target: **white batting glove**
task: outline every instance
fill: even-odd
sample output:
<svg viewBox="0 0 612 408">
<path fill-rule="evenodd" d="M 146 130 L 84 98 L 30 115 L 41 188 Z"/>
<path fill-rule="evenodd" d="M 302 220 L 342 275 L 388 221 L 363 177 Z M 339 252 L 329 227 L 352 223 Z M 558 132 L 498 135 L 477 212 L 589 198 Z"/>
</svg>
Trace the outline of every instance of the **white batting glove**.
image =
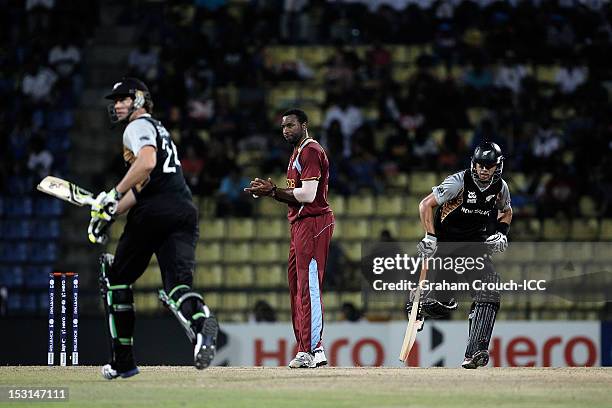
<svg viewBox="0 0 612 408">
<path fill-rule="evenodd" d="M 114 187 L 111 191 L 107 192 L 102 192 L 96 197 L 95 201 L 91 206 L 91 212 L 90 214 L 92 219 L 101 219 L 108 222 L 112 220 L 115 216 L 118 204 L 123 195 L 118 192 Z"/>
<path fill-rule="evenodd" d="M 507 249 L 508 245 L 508 241 L 506 235 L 500 232 L 498 232 L 486 238 L 485 244 L 488 246 L 491 253 L 499 253 L 503 252 Z"/>
<path fill-rule="evenodd" d="M 424 257 L 428 258 L 433 256 L 437 249 L 437 238 L 434 234 L 426 233 L 425 237 L 417 244 L 417 252 L 420 257 Z"/>
</svg>

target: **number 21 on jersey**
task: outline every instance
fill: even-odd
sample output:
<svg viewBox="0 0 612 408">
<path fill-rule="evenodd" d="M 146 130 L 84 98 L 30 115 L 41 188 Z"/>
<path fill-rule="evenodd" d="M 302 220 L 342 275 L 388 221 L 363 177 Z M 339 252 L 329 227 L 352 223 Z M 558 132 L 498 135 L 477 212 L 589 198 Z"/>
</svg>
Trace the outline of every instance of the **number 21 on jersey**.
<svg viewBox="0 0 612 408">
<path fill-rule="evenodd" d="M 162 148 L 166 153 L 166 158 L 163 165 L 163 173 L 176 173 L 176 167 L 181 165 L 178 156 L 177 150 L 175 145 L 168 135 L 162 135 Z"/>
</svg>

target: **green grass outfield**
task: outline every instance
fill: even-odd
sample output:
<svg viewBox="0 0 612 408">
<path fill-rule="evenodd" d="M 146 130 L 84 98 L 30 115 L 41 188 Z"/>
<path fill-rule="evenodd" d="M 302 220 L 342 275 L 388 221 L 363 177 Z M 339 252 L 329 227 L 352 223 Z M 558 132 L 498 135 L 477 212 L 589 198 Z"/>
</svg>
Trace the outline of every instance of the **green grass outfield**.
<svg viewBox="0 0 612 408">
<path fill-rule="evenodd" d="M 296 407 L 485 407 L 490 408 L 513 407 L 555 408 L 570 407 L 612 407 L 612 368 L 563 368 L 559 369 L 517 368 L 495 368 L 472 370 L 449 368 L 330 368 L 295 370 L 284 368 L 228 368 L 214 367 L 200 372 L 191 367 L 141 367 L 141 373 L 133 378 L 108 381 L 101 378 L 98 367 L 0 367 L 0 387 L 6 395 L 6 386 L 27 387 L 69 387 L 69 403 L 54 403 L 0 402 L 0 408 L 11 406 L 57 407 L 62 406 L 87 407 Z"/>
</svg>

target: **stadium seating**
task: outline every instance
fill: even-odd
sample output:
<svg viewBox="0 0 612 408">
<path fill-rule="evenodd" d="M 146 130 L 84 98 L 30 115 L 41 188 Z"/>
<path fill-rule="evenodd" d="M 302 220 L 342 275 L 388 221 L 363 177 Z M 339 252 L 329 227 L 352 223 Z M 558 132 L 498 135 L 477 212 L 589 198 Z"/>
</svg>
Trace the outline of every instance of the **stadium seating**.
<svg viewBox="0 0 612 408">
<path fill-rule="evenodd" d="M 287 254 L 281 252 L 281 247 L 279 243 L 275 242 L 258 242 L 253 243 L 252 252 L 252 261 L 255 263 L 263 263 L 280 262 L 286 260 Z"/>
<path fill-rule="evenodd" d="M 48 219 L 32 221 L 30 224 L 32 230 L 31 235 L 32 238 L 41 239 L 54 240 L 60 238 L 60 225 L 59 220 L 55 219 L 48 220 Z"/>
<path fill-rule="evenodd" d="M 541 225 L 539 220 L 532 218 L 517 218 L 512 220 L 512 225 L 510 230 L 510 234 L 511 239 L 518 241 L 535 241 L 539 240 L 541 233 Z"/>
<path fill-rule="evenodd" d="M 140 312 L 149 312 L 149 313 L 163 310 L 163 306 L 159 299 L 157 292 L 151 290 L 144 292 L 139 292 L 135 293 L 134 298 L 134 302 L 136 310 Z"/>
<path fill-rule="evenodd" d="M 237 287 L 249 287 L 253 285 L 254 281 L 254 273 L 253 268 L 249 265 L 232 265 L 226 267 L 225 278 L 226 286 L 234 288 Z"/>
<path fill-rule="evenodd" d="M 286 287 L 287 279 L 286 277 L 287 273 L 286 268 L 284 268 L 279 265 L 260 265 L 255 268 L 255 280 L 254 284 L 259 287 Z"/>
<path fill-rule="evenodd" d="M 415 195 L 428 195 L 431 191 L 432 187 L 438 185 L 442 180 L 436 173 L 430 172 L 413 172 L 409 177 L 409 185 L 411 193 Z"/>
<path fill-rule="evenodd" d="M 43 197 L 35 199 L 34 212 L 38 217 L 57 217 L 62 215 L 63 211 L 63 201 L 52 198 Z M 25 213 L 22 215 L 31 215 Z"/>
<path fill-rule="evenodd" d="M 340 195 L 334 195 L 329 198 L 330 205 L 334 212 L 335 216 L 342 216 L 346 214 L 346 202 L 344 197 Z"/>
<path fill-rule="evenodd" d="M 24 277 L 23 268 L 19 266 L 14 266 L 2 265 L 0 268 L 0 286 L 4 285 L 9 288 L 16 288 L 22 286 L 24 281 Z"/>
<path fill-rule="evenodd" d="M 260 219 L 256 221 L 256 232 L 255 236 L 259 239 L 280 239 L 289 237 L 289 228 L 286 221 L 279 219 Z"/>
<path fill-rule="evenodd" d="M 201 220 L 199 225 L 200 235 L 203 240 L 213 240 L 224 239 L 226 232 L 226 224 L 224 219 L 210 219 L 206 218 L 208 219 Z"/>
<path fill-rule="evenodd" d="M 593 241 L 597 239 L 598 235 L 599 225 L 596 219 L 592 218 L 590 219 L 576 219 L 572 221 L 571 228 L 570 239 L 577 241 Z"/>
<path fill-rule="evenodd" d="M 317 68 L 327 61 L 331 55 L 332 51 L 331 48 L 322 46 L 305 46 L 301 48 L 300 57 L 305 63 L 314 68 Z"/>
<path fill-rule="evenodd" d="M 361 242 L 349 242 L 347 241 L 343 243 L 343 247 L 346 255 L 349 259 L 350 261 L 355 262 L 359 262 L 361 258 L 361 251 L 362 247 Z"/>
<path fill-rule="evenodd" d="M 543 239 L 547 241 L 564 241 L 569 238 L 570 227 L 569 222 L 563 219 L 545 219 L 543 227 Z"/>
<path fill-rule="evenodd" d="M 370 230 L 371 232 L 369 237 L 373 240 L 379 240 L 382 230 L 388 230 L 391 234 L 392 237 L 399 237 L 399 229 L 397 221 L 393 219 L 376 219 L 372 221 Z"/>
<path fill-rule="evenodd" d="M 137 282 L 135 287 L 140 288 L 140 287 L 147 288 L 159 289 L 163 287 L 161 279 L 161 272 L 158 263 L 151 263 L 145 272 Z"/>
<path fill-rule="evenodd" d="M 252 247 L 251 243 L 247 242 L 243 242 L 235 243 L 226 242 L 223 246 L 223 255 L 222 260 L 227 263 L 240 262 L 252 262 Z"/>
<path fill-rule="evenodd" d="M 599 239 L 603 241 L 612 241 L 612 219 L 604 219 L 601 223 L 601 228 L 600 232 Z"/>
<path fill-rule="evenodd" d="M 223 267 L 219 265 L 214 265 L 209 264 L 205 265 L 201 265 L 197 266 L 196 271 L 194 277 L 194 286 L 198 287 L 217 288 L 223 286 Z"/>
<path fill-rule="evenodd" d="M 258 214 L 265 216 L 272 216 L 285 215 L 286 217 L 287 211 L 286 206 L 281 205 L 273 200 L 267 199 L 257 199 L 258 205 Z"/>
<path fill-rule="evenodd" d="M 403 210 L 402 215 L 409 217 L 419 217 L 419 210 L 418 210 L 421 197 L 414 196 L 410 195 L 412 196 L 405 197 L 404 200 Z"/>
<path fill-rule="evenodd" d="M 248 298 L 246 293 L 243 292 L 239 293 L 225 293 L 221 299 L 221 303 L 222 309 L 237 310 L 242 310 L 247 309 L 248 305 Z"/>
<path fill-rule="evenodd" d="M 228 223 L 228 238 L 234 240 L 241 240 L 252 239 L 255 235 L 255 224 L 253 220 L 249 219 L 230 219 Z"/>
<path fill-rule="evenodd" d="M 367 239 L 370 235 L 370 227 L 368 219 L 357 219 L 353 220 L 347 220 L 340 225 L 342 230 L 341 235 L 344 239 L 349 240 L 362 240 Z"/>
<path fill-rule="evenodd" d="M 403 240 L 412 241 L 420 240 L 424 234 L 423 231 L 420 220 L 416 219 L 409 219 L 405 220 L 399 220 L 399 238 Z"/>
<path fill-rule="evenodd" d="M 222 245 L 218 242 L 203 242 L 196 247 L 196 259 L 202 262 L 217 262 L 221 261 L 222 257 Z"/>
<path fill-rule="evenodd" d="M 398 195 L 399 196 L 380 196 L 376 198 L 376 203 L 375 214 L 379 216 L 393 216 L 402 213 L 402 197 Z"/>
<path fill-rule="evenodd" d="M 347 216 L 368 216 L 373 215 L 375 210 L 374 205 L 375 202 L 373 197 L 369 196 L 351 196 L 348 201 Z"/>
<path fill-rule="evenodd" d="M 405 192 L 407 188 L 409 183 L 409 179 L 407 174 L 405 173 L 401 173 L 396 175 L 389 180 L 389 187 L 392 189 L 400 190 L 403 192 Z"/>
<path fill-rule="evenodd" d="M 28 220 L 5 220 L 0 222 L 0 230 L 1 236 L 7 239 L 25 239 L 29 238 L 32 232 L 32 223 Z"/>
<path fill-rule="evenodd" d="M 29 217 L 32 215 L 33 207 L 33 200 L 29 197 L 15 197 L 13 198 L 6 198 L 5 203 L 4 212 L 7 218 L 12 218 Z M 51 200 L 45 200 L 44 202 L 46 203 Z"/>
</svg>

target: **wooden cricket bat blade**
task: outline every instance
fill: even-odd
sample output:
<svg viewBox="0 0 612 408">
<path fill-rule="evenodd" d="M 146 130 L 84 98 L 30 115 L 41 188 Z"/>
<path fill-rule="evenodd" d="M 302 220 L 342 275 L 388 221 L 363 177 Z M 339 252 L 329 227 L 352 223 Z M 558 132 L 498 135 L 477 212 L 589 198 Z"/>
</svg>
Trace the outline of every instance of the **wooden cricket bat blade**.
<svg viewBox="0 0 612 408">
<path fill-rule="evenodd" d="M 400 361 L 406 362 L 416 339 L 416 335 L 418 330 L 422 324 L 422 321 L 417 321 L 418 307 L 420 299 L 420 289 L 417 289 L 410 315 L 404 338 L 401 350 L 399 356 Z"/>
<path fill-rule="evenodd" d="M 91 205 L 94 201 L 93 193 L 90 192 L 68 181 L 54 176 L 46 176 L 37 186 L 37 190 L 65 201 L 78 206 Z"/>
<path fill-rule="evenodd" d="M 411 350 L 415 342 L 417 332 L 422 326 L 424 322 L 423 318 L 417 321 L 420 304 L 421 288 L 421 283 L 426 278 L 427 270 L 427 264 L 424 259 L 419 279 L 419 284 L 415 292 L 414 298 L 412 302 L 412 306 L 401 350 L 400 349 L 399 360 L 405 363 L 408 359 Z"/>
</svg>

